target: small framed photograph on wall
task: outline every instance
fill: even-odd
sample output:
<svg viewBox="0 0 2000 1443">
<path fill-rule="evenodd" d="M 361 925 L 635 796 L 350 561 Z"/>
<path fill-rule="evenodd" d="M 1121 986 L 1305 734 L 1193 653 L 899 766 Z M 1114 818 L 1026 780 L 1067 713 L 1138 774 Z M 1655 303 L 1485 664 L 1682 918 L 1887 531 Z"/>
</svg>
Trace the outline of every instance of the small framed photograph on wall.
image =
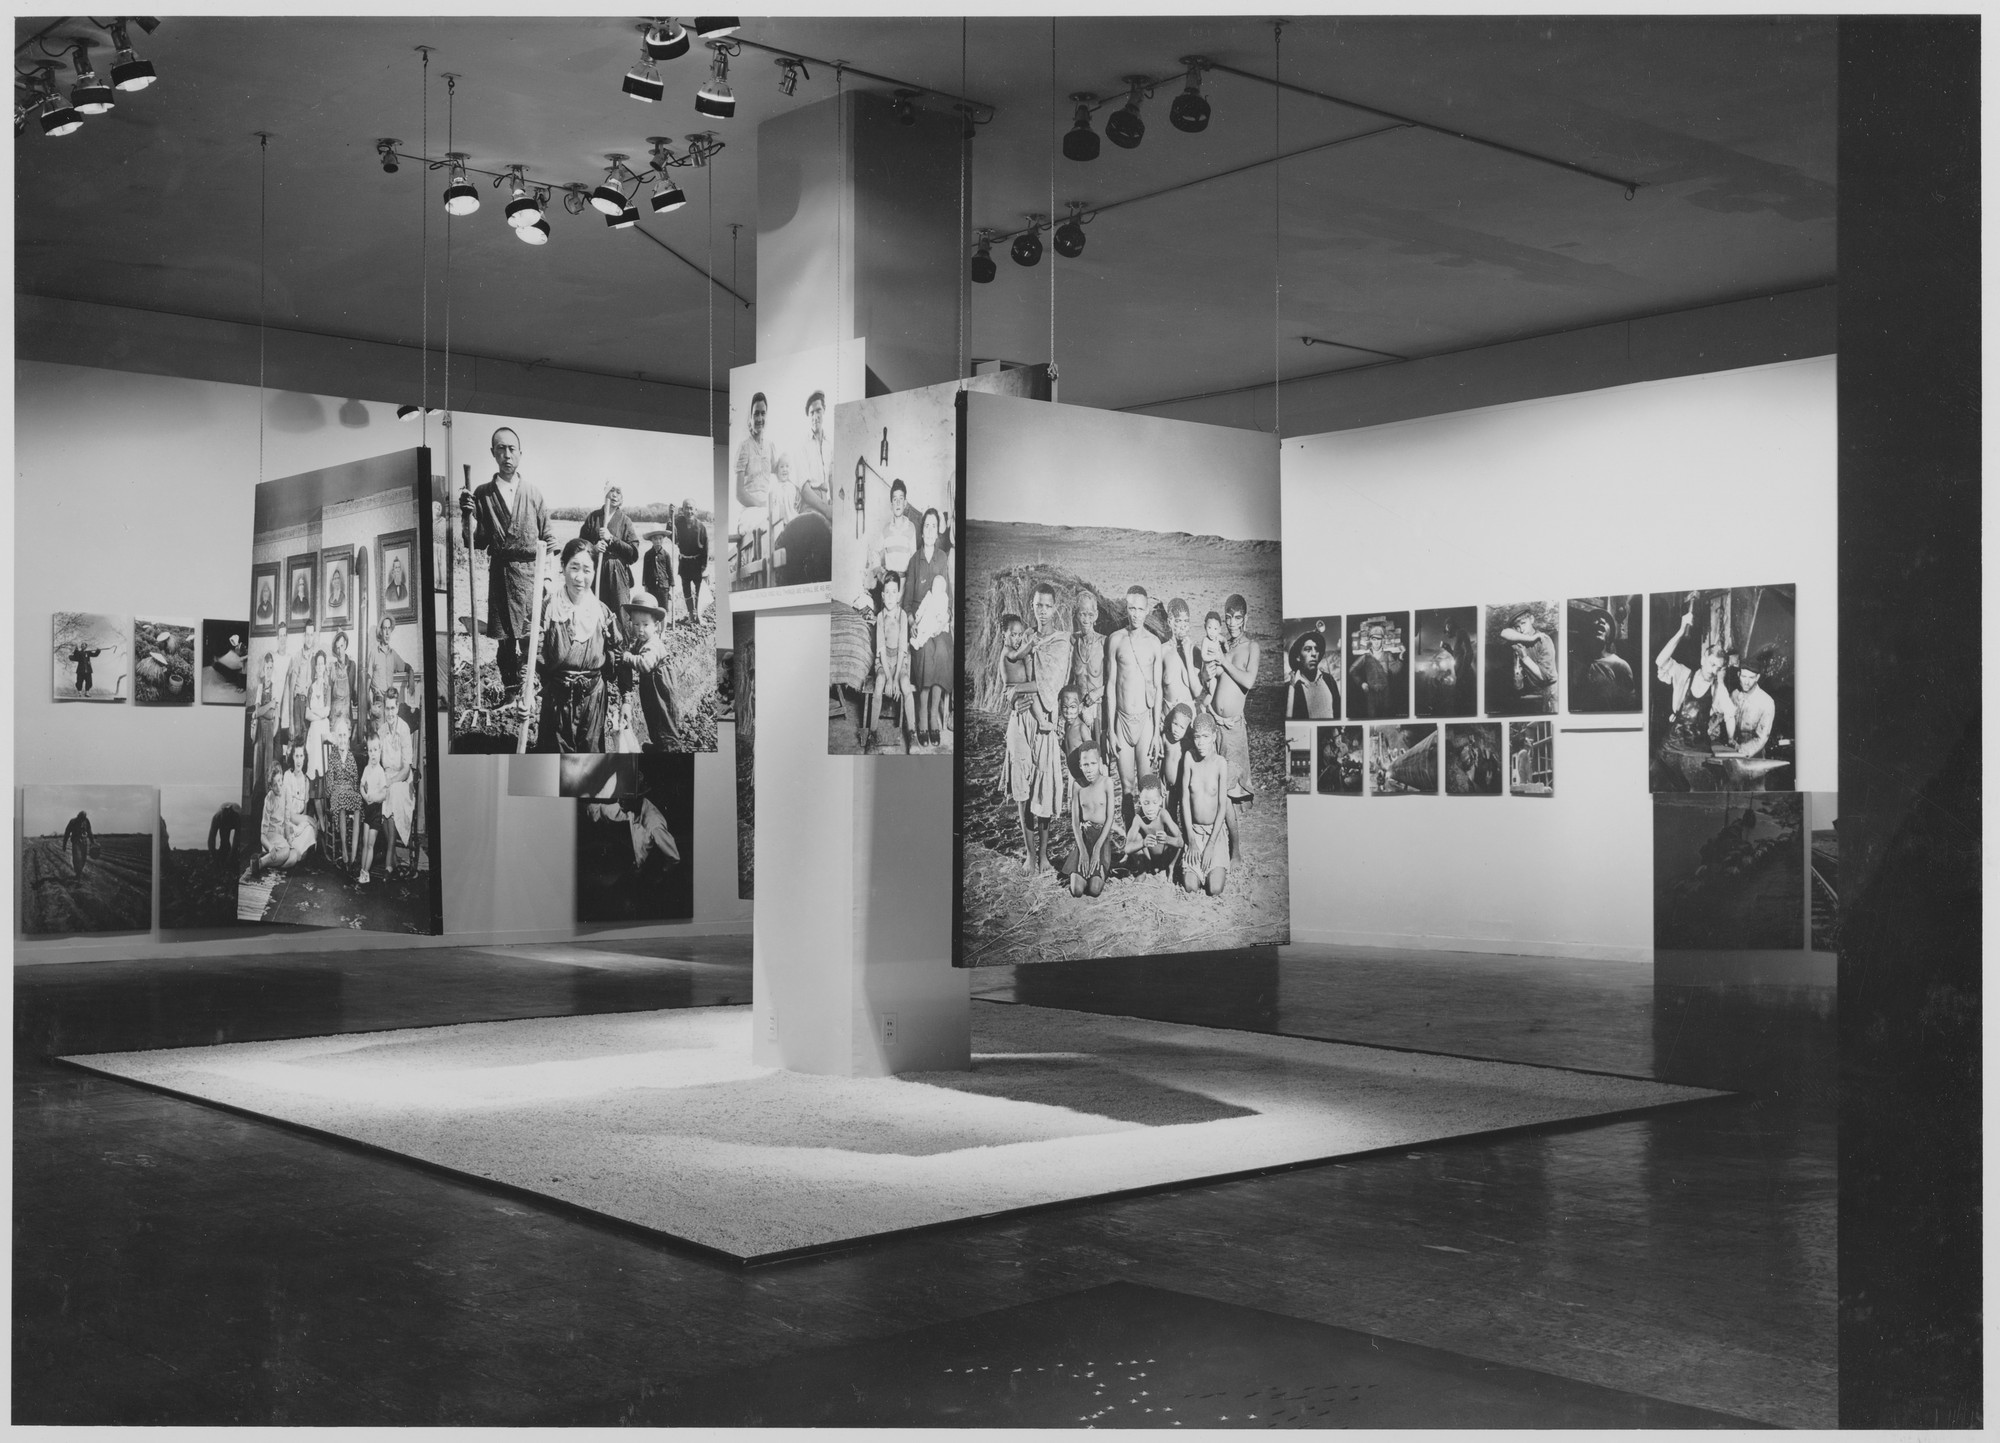
<svg viewBox="0 0 2000 1443">
<path fill-rule="evenodd" d="M 352 546 L 324 547 L 320 552 L 320 624 L 322 628 L 343 629 L 351 627 L 354 614 Z"/>
<path fill-rule="evenodd" d="M 288 557 L 285 563 L 285 627 L 288 631 L 301 632 L 311 630 L 316 622 L 316 553 L 309 552 Z"/>
<path fill-rule="evenodd" d="M 276 561 L 253 564 L 250 628 L 251 637 L 266 637 L 278 635 L 283 628 L 284 620 L 281 614 L 279 601 L 281 570 L 280 564 Z"/>
<path fill-rule="evenodd" d="M 399 624 L 414 624 L 418 618 L 419 594 L 421 582 L 415 529 L 381 533 L 377 538 L 378 565 L 381 593 L 381 614 Z"/>
</svg>

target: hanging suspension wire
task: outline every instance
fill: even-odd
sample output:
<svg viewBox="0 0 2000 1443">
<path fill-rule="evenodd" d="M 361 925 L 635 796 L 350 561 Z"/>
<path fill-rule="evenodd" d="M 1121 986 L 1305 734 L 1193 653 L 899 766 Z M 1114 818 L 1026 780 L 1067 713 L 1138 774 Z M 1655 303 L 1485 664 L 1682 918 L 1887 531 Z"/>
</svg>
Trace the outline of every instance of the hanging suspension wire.
<svg viewBox="0 0 2000 1443">
<path fill-rule="evenodd" d="M 429 362 L 428 353 L 428 226 L 429 208 L 427 188 L 420 184 L 418 191 L 420 222 L 421 321 L 420 326 L 420 445 L 428 447 L 427 429 L 430 409 L 428 405 Z M 420 45 L 415 48 L 420 52 L 422 65 L 421 92 L 423 150 L 428 155 L 428 105 L 429 55 L 432 47 Z"/>
<path fill-rule="evenodd" d="M 1056 213 L 1056 157 L 1060 142 L 1059 87 L 1057 83 L 1057 18 L 1050 16 L 1050 96 L 1049 203 L 1047 214 L 1052 223 Z M 1052 261 L 1049 267 L 1049 370 L 1051 385 L 1051 400 L 1055 400 L 1055 387 L 1059 372 L 1056 357 L 1056 266 Z"/>
<path fill-rule="evenodd" d="M 1280 413 L 1281 395 L 1281 355 L 1280 351 L 1282 288 L 1282 192 L 1281 175 L 1283 154 L 1282 133 L 1282 111 L 1283 89 L 1280 84 L 1273 87 L 1273 156 L 1273 334 L 1273 433 L 1282 447 L 1282 433 Z M 1282 78 L 1282 45 L 1283 21 L 1275 21 L 1273 27 L 1274 53 L 1274 75 Z"/>
<path fill-rule="evenodd" d="M 443 410 L 448 450 L 452 425 L 451 398 L 451 355 L 453 215 L 447 207 L 445 238 L 443 320 L 444 328 L 443 365 Z M 444 77 L 447 87 L 447 151 L 455 150 L 455 87 L 457 76 L 447 73 Z M 447 467 L 452 458 L 448 454 Z"/>
<path fill-rule="evenodd" d="M 958 255 L 966 254 L 969 236 L 968 170 L 970 154 L 970 112 L 962 112 L 960 129 L 959 198 L 958 219 L 960 238 Z M 969 298 L 969 282 L 962 266 L 958 274 L 957 297 L 957 377 L 963 382 L 969 368 L 967 307 Z M 961 91 L 966 85 L 969 17 L 961 17 Z"/>
<path fill-rule="evenodd" d="M 259 197 L 258 328 L 258 460 L 257 480 L 261 485 L 265 475 L 265 434 L 267 243 L 268 143 L 270 132 L 258 131 L 257 135 L 260 142 L 259 163 L 260 185 Z"/>
</svg>

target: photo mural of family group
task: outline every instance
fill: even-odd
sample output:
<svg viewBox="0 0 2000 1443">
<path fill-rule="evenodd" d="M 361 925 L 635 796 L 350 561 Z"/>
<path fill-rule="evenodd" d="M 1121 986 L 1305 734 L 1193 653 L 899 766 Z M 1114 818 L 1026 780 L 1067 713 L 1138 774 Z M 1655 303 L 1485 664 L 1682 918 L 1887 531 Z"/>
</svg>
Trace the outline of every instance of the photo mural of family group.
<svg viewBox="0 0 2000 1443">
<path fill-rule="evenodd" d="M 251 613 L 236 896 L 237 919 L 426 934 L 441 931 L 434 673 L 426 640 L 434 623 L 430 576 L 429 452 L 415 449 L 258 484 L 256 489 L 251 562 Z"/>
<path fill-rule="evenodd" d="M 959 393 L 967 390 L 1047 401 L 1051 389 L 1046 366 L 1014 368 L 965 380 L 846 403 L 837 408 L 833 511 L 843 521 L 832 533 L 831 699 L 828 744 L 830 754 L 933 755 L 952 752 L 955 735 L 957 602 L 954 550 L 958 543 Z"/>
<path fill-rule="evenodd" d="M 1285 795 L 1290 775 L 1278 615 L 1281 559 L 1276 446 L 1258 433 L 970 392 L 958 399 L 964 461 L 957 743 L 958 966 L 1128 956 L 1285 943 L 1290 938 Z"/>
<path fill-rule="evenodd" d="M 441 508 L 438 551 L 449 582 L 440 601 L 449 649 L 450 734 L 453 752 L 688 753 L 716 750 L 715 591 L 710 569 L 713 475 L 706 448 L 680 465 L 661 462 L 662 438 L 642 431 L 459 415 L 451 435 L 449 502 Z"/>
</svg>

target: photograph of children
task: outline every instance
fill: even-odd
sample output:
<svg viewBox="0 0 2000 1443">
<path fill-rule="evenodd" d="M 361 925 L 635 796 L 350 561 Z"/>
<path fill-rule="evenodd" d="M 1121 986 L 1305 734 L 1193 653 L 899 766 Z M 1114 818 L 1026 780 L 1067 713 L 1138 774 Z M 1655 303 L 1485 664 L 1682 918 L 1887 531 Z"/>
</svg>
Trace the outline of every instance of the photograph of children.
<svg viewBox="0 0 2000 1443">
<path fill-rule="evenodd" d="M 200 701 L 204 704 L 242 706 L 246 702 L 248 654 L 246 642 L 249 627 L 246 621 L 205 619 L 201 623 L 200 646 Z"/>
<path fill-rule="evenodd" d="M 450 744 L 455 752 L 715 751 L 716 608 L 707 555 L 716 492 L 713 453 L 707 438 L 460 413 L 451 432 L 450 583 L 441 599 L 451 642 Z M 393 558 L 385 557 L 385 592 L 393 586 Z"/>
<path fill-rule="evenodd" d="M 1351 615 L 1346 618 L 1346 644 L 1347 716 L 1349 720 L 1378 720 L 1404 718 L 1410 716 L 1410 681 L 1407 665 L 1409 612 Z"/>
<path fill-rule="evenodd" d="M 694 755 L 686 754 L 565 756 L 565 795 L 581 796 L 576 838 L 576 915 L 578 921 L 597 924 L 692 919 Z M 576 791 L 569 790 L 568 765 L 574 761 L 587 775 L 578 778 Z"/>
<path fill-rule="evenodd" d="M 1320 795 L 1360 796 L 1365 793 L 1364 728 L 1357 726 L 1321 726 L 1317 729 L 1317 790 Z"/>
<path fill-rule="evenodd" d="M 1502 723 L 1448 723 L 1445 728 L 1445 796 L 1499 796 L 1503 794 Z"/>
<path fill-rule="evenodd" d="M 1281 642 L 1284 649 L 1284 715 L 1287 721 L 1339 719 L 1341 712 L 1341 620 L 1335 615 L 1282 621 Z"/>
<path fill-rule="evenodd" d="M 52 614 L 52 652 L 53 674 L 52 698 L 56 701 L 125 702 L 132 671 L 132 636 L 129 618 L 58 610 Z"/>
<path fill-rule="evenodd" d="M 844 463 L 836 460 L 835 425 L 837 407 L 865 396 L 864 372 L 865 341 L 856 339 L 730 369 L 728 516 L 725 565 L 729 576 L 733 610 L 825 600 L 832 595 L 832 545 L 836 525 L 833 495 L 835 470 Z"/>
<path fill-rule="evenodd" d="M 1485 716 L 1494 717 L 1553 715 L 1558 711 L 1559 665 L 1557 647 L 1558 606 L 1546 601 L 1487 606 L 1485 620 Z"/>
<path fill-rule="evenodd" d="M 236 850 L 239 839 L 248 842 L 241 826 L 242 812 L 238 787 L 225 785 L 166 785 L 159 789 L 159 924 L 162 929 L 232 928 L 237 922 Z"/>
<path fill-rule="evenodd" d="M 252 567 L 295 555 L 301 544 L 352 557 L 347 598 L 351 627 L 321 628 L 317 607 L 298 628 L 250 641 L 237 847 L 237 920 L 433 935 L 442 929 L 442 893 L 438 867 L 437 718 L 430 632 L 432 597 L 420 572 L 404 572 L 410 606 L 392 609 L 380 565 L 402 555 L 406 569 L 429 555 L 421 530 L 429 521 L 420 497 L 424 451 L 413 449 L 259 484 L 255 491 Z"/>
<path fill-rule="evenodd" d="M 18 903 L 21 933 L 36 936 L 80 933 L 150 931 L 152 924 L 156 792 L 145 786 L 28 785 L 21 788 L 22 851 Z"/>
<path fill-rule="evenodd" d="M 353 615 L 353 548 L 349 546 L 323 548 L 319 553 L 321 613 L 320 625 L 324 630 L 351 628 Z M 407 590 L 405 585 L 405 600 L 394 607 L 398 611 L 408 611 Z M 385 584 L 385 610 L 388 598 Z"/>
<path fill-rule="evenodd" d="M 1709 791 L 1750 792 L 1792 790 L 1797 786 L 1794 691 L 1797 658 L 1795 588 L 1789 584 L 1728 589 L 1653 593 L 1648 600 L 1650 786 L 1654 792 Z"/>
<path fill-rule="evenodd" d="M 737 841 L 739 900 L 754 899 L 755 742 L 756 728 L 755 667 L 755 613 L 732 613 L 732 691 L 734 699 Z"/>
<path fill-rule="evenodd" d="M 1436 723 L 1378 726 L 1369 728 L 1369 756 L 1370 794 L 1377 796 L 1414 795 L 1437 795 L 1439 790 L 1439 729 Z"/>
<path fill-rule="evenodd" d="M 1838 953 L 1840 925 L 1839 872 L 1838 794 L 1833 792 L 1805 793 L 1809 831 L 1810 881 L 1810 948 L 1815 951 Z"/>
<path fill-rule="evenodd" d="M 284 627 L 278 600 L 281 572 L 281 562 L 259 563 L 253 568 L 251 606 L 251 637 L 263 637 L 275 635 Z"/>
<path fill-rule="evenodd" d="M 1309 795 L 1313 789 L 1313 768 L 1314 728 L 1289 722 L 1286 727 L 1288 771 L 1286 790 L 1288 794 Z"/>
<path fill-rule="evenodd" d="M 1462 607 L 1419 610 L 1415 612 L 1415 716 L 1419 718 L 1473 717 L 1478 715 L 1478 688 L 1477 607 Z"/>
<path fill-rule="evenodd" d="M 316 557 L 313 552 L 288 557 L 284 560 L 286 596 L 285 628 L 290 631 L 301 632 L 312 628 L 316 618 L 315 591 Z"/>
<path fill-rule="evenodd" d="M 1568 710 L 1574 715 L 1639 713 L 1643 704 L 1640 682 L 1643 650 L 1641 597 L 1635 593 L 1569 599 L 1567 603 Z"/>
<path fill-rule="evenodd" d="M 1550 722 L 1508 722 L 1507 726 L 1508 738 L 1508 774 L 1510 795 L 1522 797 L 1552 797 L 1554 793 L 1554 724 Z"/>
<path fill-rule="evenodd" d="M 1805 852 L 1802 796 L 1798 793 L 1753 795 L 1714 793 L 1653 797 L 1654 943 L 1656 949 L 1740 950 L 1797 950 L 1806 946 Z"/>
<path fill-rule="evenodd" d="M 195 703 L 196 629 L 193 620 L 168 620 L 136 616 L 133 623 L 134 667 L 134 705 L 189 707 Z"/>
<path fill-rule="evenodd" d="M 1291 763 L 1284 727 L 1276 454 L 1268 439 L 1244 431 L 972 392 L 963 397 L 965 461 L 958 745 L 958 965 L 1144 955 L 1273 943 L 1290 935 L 1285 807 Z"/>
</svg>

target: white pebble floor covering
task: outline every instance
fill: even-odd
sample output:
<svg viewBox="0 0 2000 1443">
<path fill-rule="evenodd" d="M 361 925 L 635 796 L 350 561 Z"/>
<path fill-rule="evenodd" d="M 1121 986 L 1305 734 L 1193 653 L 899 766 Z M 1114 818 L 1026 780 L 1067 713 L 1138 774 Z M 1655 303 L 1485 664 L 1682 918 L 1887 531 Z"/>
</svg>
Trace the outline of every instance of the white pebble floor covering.
<svg viewBox="0 0 2000 1443">
<path fill-rule="evenodd" d="M 562 1201 L 747 1261 L 1019 1209 L 1722 1095 L 1643 1080 L 1014 1005 L 974 1004 L 973 1070 L 848 1080 L 752 1066 L 750 1010 L 738 1007 L 562 1017 L 66 1058 L 94 1071 L 281 1120 Z"/>
</svg>

